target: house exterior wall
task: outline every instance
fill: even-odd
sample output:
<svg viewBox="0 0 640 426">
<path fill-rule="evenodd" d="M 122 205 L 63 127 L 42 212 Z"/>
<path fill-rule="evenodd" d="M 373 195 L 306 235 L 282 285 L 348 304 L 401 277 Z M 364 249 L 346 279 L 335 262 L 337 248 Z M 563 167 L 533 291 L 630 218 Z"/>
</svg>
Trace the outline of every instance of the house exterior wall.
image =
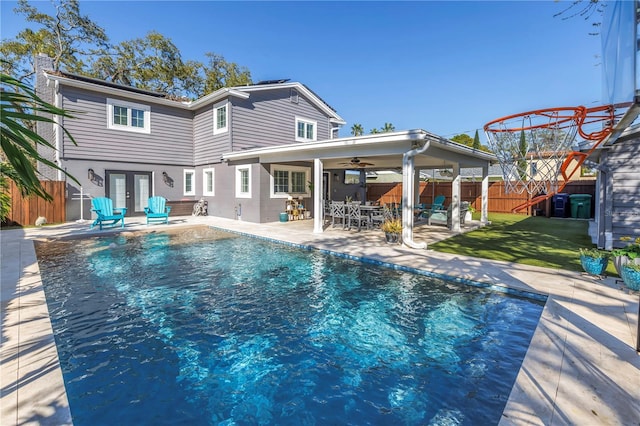
<svg viewBox="0 0 640 426">
<path fill-rule="evenodd" d="M 222 154 L 231 151 L 231 131 L 220 134 L 214 135 L 213 130 L 213 112 L 214 108 L 228 101 L 223 102 L 219 102 L 202 108 L 195 112 L 193 120 L 193 133 L 194 161 L 197 166 L 207 164 L 211 164 L 220 163 Z M 233 124 L 233 112 L 229 114 L 229 119 Z"/>
<path fill-rule="evenodd" d="M 98 159 L 106 161 L 119 161 L 123 162 L 136 161 L 143 163 L 171 165 L 192 164 L 194 155 L 192 113 L 183 109 L 136 101 L 135 103 L 150 106 L 150 134 L 108 128 L 107 98 L 132 102 L 124 97 L 108 96 L 102 93 L 89 91 L 71 87 L 61 86 L 63 108 L 72 111 L 81 111 L 69 119 L 65 119 L 64 126 L 73 136 L 78 145 L 74 145 L 65 134 L 60 156 L 64 159 L 75 159 L 79 160 Z"/>
<path fill-rule="evenodd" d="M 295 142 L 296 134 L 295 117 L 317 121 L 317 140 L 329 139 L 329 118 L 301 94 L 297 95 L 298 103 L 291 102 L 289 87 L 276 89 L 252 92 L 248 99 L 233 99 L 231 119 L 232 131 L 232 152 L 246 149 L 276 146 Z"/>
<path fill-rule="evenodd" d="M 184 169 L 194 169 L 191 164 L 167 166 L 138 162 L 98 161 L 91 159 L 86 160 L 70 160 L 62 162 L 63 168 L 80 182 L 80 185 L 67 178 L 67 220 L 72 221 L 80 219 L 80 191 L 82 186 L 84 220 L 91 217 L 91 198 L 109 196 L 106 192 L 107 184 L 105 180 L 107 171 L 115 171 L 151 173 L 151 195 L 157 195 L 165 197 L 169 201 L 183 201 L 187 200 L 195 202 L 200 198 L 197 194 L 202 193 L 197 191 L 195 196 L 184 196 L 183 191 L 184 186 L 183 175 Z M 163 171 L 171 179 L 168 185 L 163 177 Z M 94 173 L 93 180 L 89 179 L 88 171 L 90 168 Z M 127 212 L 128 217 L 135 212 Z M 196 180 L 196 184 L 202 184 Z"/>
<path fill-rule="evenodd" d="M 640 130 L 632 137 L 624 141 L 618 141 L 602 152 L 600 163 L 601 172 L 598 181 L 597 198 L 599 205 L 596 223 L 598 228 L 594 240 L 599 247 L 610 248 L 623 247 L 626 243 L 620 241 L 620 237 L 629 236 L 633 238 L 640 237 L 640 201 L 638 197 L 640 190 L 640 176 L 637 171 L 640 166 Z"/>
</svg>

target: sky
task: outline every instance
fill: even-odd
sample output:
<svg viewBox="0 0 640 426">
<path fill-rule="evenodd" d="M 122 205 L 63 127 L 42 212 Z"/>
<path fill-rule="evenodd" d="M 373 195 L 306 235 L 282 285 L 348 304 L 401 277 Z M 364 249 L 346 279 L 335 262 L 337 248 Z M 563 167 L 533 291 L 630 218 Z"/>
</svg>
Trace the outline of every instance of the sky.
<svg viewBox="0 0 640 426">
<path fill-rule="evenodd" d="M 185 59 L 205 61 L 205 52 L 214 52 L 250 70 L 253 81 L 287 79 L 305 84 L 336 110 L 346 122 L 339 135 L 348 137 L 353 123 L 361 123 L 366 133 L 389 122 L 398 130 L 423 129 L 447 138 L 464 133 L 472 137 L 478 129 L 481 141 L 487 143 L 482 128 L 488 122 L 503 116 L 541 108 L 578 105 L 593 106 L 601 103 L 600 37 L 588 34 L 593 30 L 590 22 L 580 17 L 565 19 L 553 16 L 571 4 L 572 0 L 556 1 L 471 1 L 353 2 L 143 1 L 80 1 L 80 11 L 104 29 L 113 43 L 143 37 L 150 31 L 156 31 L 171 39 Z M 0 37 L 10 39 L 30 24 L 13 12 L 17 2 L 1 0 Z M 42 11 L 53 14 L 50 1 L 30 1 Z"/>
</svg>

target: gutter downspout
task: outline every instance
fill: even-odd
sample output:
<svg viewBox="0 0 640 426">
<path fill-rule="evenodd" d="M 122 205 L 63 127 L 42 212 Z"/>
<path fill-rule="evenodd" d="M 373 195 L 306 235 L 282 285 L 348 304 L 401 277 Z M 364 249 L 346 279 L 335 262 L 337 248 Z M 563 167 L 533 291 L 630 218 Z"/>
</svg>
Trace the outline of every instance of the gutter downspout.
<svg viewBox="0 0 640 426">
<path fill-rule="evenodd" d="M 414 157 L 425 152 L 430 147 L 430 140 L 425 140 L 424 145 L 420 146 L 419 145 L 403 154 L 403 196 L 402 203 L 403 207 L 402 212 L 402 240 L 403 244 L 415 249 L 427 249 L 427 242 L 418 243 L 413 241 L 414 209 L 414 200 L 415 184 L 414 175 L 415 171 L 414 166 Z M 416 144 L 420 142 L 416 141 Z"/>
</svg>

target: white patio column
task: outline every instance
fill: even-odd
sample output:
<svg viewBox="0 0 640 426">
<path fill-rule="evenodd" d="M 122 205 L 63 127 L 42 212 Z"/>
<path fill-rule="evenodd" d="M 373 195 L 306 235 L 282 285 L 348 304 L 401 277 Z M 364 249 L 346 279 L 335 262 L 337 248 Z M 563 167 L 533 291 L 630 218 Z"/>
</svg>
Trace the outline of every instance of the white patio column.
<svg viewBox="0 0 640 426">
<path fill-rule="evenodd" d="M 460 168 L 458 163 L 453 165 L 452 195 L 452 209 L 451 213 L 452 225 L 452 231 L 457 232 L 461 232 L 460 215 L 461 184 Z"/>
<path fill-rule="evenodd" d="M 489 180 L 488 171 L 488 165 L 482 167 L 482 173 L 481 196 L 481 225 L 486 225 L 489 223 L 488 218 L 488 184 Z"/>
<path fill-rule="evenodd" d="M 413 239 L 414 212 L 415 184 L 415 178 L 414 157 L 425 152 L 430 147 L 430 141 L 425 141 L 423 145 L 415 144 L 411 150 L 403 154 L 403 167 L 402 222 L 402 244 L 411 248 L 422 249 L 428 248 L 426 242 L 416 243 Z"/>
<path fill-rule="evenodd" d="M 313 191 L 312 195 L 314 202 L 314 215 L 313 213 L 314 226 L 313 233 L 323 233 L 324 217 L 324 209 L 322 197 L 323 191 L 323 162 L 318 158 L 314 158 L 314 164 Z"/>
<path fill-rule="evenodd" d="M 415 167 L 414 172 L 414 206 L 418 204 L 420 204 L 420 169 Z"/>
</svg>

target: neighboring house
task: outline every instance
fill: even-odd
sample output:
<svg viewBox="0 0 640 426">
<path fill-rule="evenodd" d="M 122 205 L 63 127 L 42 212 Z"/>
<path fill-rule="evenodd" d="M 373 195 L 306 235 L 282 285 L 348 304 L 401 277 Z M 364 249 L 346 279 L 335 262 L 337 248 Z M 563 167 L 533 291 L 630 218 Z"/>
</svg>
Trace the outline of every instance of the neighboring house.
<svg viewBox="0 0 640 426">
<path fill-rule="evenodd" d="M 53 143 L 57 150 L 42 153 L 80 181 L 80 186 L 67 179 L 67 221 L 81 218 L 80 192 L 86 198 L 82 203 L 84 219 L 90 216 L 90 197 L 109 196 L 116 207 L 128 207 L 127 215 L 142 215 L 148 198 L 153 195 L 165 196 L 171 203 L 182 202 L 192 205 L 201 198 L 207 200 L 209 215 L 260 222 L 277 220 L 277 213 L 284 209 L 284 198 L 291 196 L 311 197 L 308 182 L 312 180 L 312 163 L 277 165 L 244 164 L 234 165 L 222 160 L 223 153 L 312 141 L 330 140 L 338 137 L 339 127 L 345 123 L 336 111 L 305 86 L 294 82 L 278 81 L 248 86 L 220 89 L 198 100 L 187 102 L 170 99 L 161 94 L 61 72 L 53 72 L 51 59 L 42 55 L 37 58 L 37 73 L 36 90 L 39 95 L 57 106 L 70 111 L 75 116 L 60 123 L 74 136 L 76 146 L 59 127 L 41 123 L 37 131 Z M 66 176 L 57 170 L 40 168 L 48 179 L 63 180 Z"/>
<path fill-rule="evenodd" d="M 634 238 L 640 237 L 640 175 L 638 171 L 640 167 L 640 124 L 626 130 L 623 135 L 610 144 L 606 144 L 594 153 L 592 160 L 598 161 L 598 176 L 596 188 L 595 207 L 595 217 L 590 226 L 589 232 L 593 242 L 599 247 L 609 249 L 624 246 L 626 242 L 620 241 L 620 237 L 627 236 Z"/>
</svg>

